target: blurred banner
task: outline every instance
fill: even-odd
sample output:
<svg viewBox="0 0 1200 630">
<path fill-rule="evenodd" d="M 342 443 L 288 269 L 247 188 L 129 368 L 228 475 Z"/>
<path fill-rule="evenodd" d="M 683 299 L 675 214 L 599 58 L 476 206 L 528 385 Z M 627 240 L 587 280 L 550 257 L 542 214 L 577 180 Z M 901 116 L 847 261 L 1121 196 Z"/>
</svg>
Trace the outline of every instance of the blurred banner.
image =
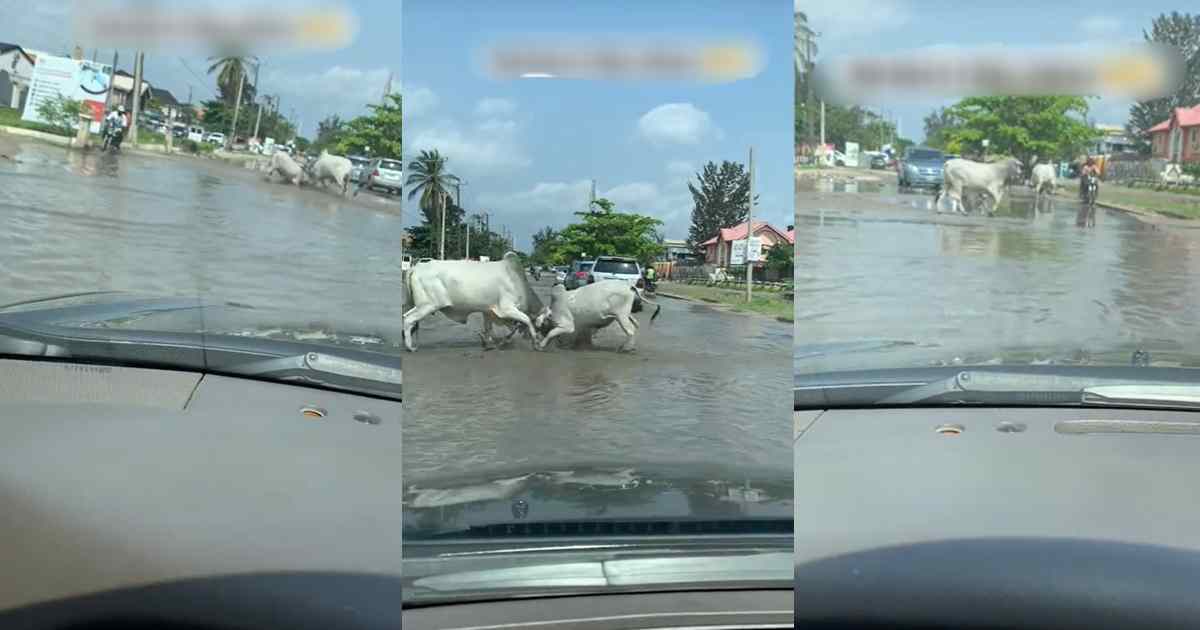
<svg viewBox="0 0 1200 630">
<path fill-rule="evenodd" d="M 153 0 L 119 1 L 77 1 L 72 7 L 73 26 L 76 39 L 104 48 L 133 48 L 149 52 L 192 53 L 332 50 L 349 45 L 357 35 L 358 19 L 352 9 L 343 4 L 310 5 L 276 2 L 269 4 L 263 2 L 217 3 L 172 2 Z"/>
<path fill-rule="evenodd" d="M 1183 58 L 1176 48 L 1150 44 L 1136 46 L 1033 48 L 990 48 L 982 49 L 943 47 L 912 50 L 880 55 L 839 57 L 817 67 L 814 75 L 817 93 L 826 101 L 849 104 L 886 98 L 926 100 L 931 97 L 1072 95 L 1083 96 L 1116 96 L 1142 100 L 1167 95 L 1177 87 L 1183 76 Z"/>
<path fill-rule="evenodd" d="M 762 47 L 751 41 L 737 39 L 706 42 L 687 41 L 665 42 L 659 37 L 652 40 L 644 38 L 616 37 L 580 42 L 577 35 L 571 38 L 537 37 L 532 36 L 490 45 L 477 52 L 477 64 L 484 75 L 497 80 L 542 78 L 598 80 L 680 80 L 714 83 L 730 82 L 755 77 L 765 65 L 765 55 Z"/>
</svg>

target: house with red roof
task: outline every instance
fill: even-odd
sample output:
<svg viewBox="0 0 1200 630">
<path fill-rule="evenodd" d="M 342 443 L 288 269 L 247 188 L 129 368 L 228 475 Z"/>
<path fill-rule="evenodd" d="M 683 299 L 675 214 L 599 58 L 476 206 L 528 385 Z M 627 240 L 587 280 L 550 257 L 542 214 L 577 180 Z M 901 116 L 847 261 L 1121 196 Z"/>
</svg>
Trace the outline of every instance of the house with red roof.
<svg viewBox="0 0 1200 630">
<path fill-rule="evenodd" d="M 733 241 L 746 240 L 747 228 L 747 222 L 727 228 L 722 228 L 717 235 L 700 244 L 705 250 L 705 263 L 722 267 L 729 266 Z M 763 249 L 765 260 L 765 253 L 770 247 L 781 246 L 792 248 L 794 244 L 794 226 L 788 226 L 788 230 L 781 230 L 765 221 L 754 221 L 753 235 L 762 239 Z M 761 259 L 755 266 L 761 266 L 765 263 Z"/>
<path fill-rule="evenodd" d="M 1177 163 L 1188 162 L 1200 162 L 1200 104 L 1190 108 L 1176 108 L 1169 119 L 1154 126 L 1147 131 L 1150 136 L 1153 156 Z"/>
</svg>

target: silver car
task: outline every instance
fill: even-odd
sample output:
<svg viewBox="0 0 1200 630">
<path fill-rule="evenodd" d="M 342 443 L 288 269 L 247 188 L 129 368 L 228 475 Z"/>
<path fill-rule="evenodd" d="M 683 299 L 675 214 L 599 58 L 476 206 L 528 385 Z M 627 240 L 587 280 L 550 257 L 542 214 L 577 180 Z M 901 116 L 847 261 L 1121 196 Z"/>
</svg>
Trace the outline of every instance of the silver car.
<svg viewBox="0 0 1200 630">
<path fill-rule="evenodd" d="M 398 195 L 402 193 L 403 184 L 402 179 L 402 165 L 400 161 L 388 159 L 375 159 L 365 171 L 365 181 L 362 185 L 369 189 L 381 189 L 389 193 Z"/>
<path fill-rule="evenodd" d="M 346 156 L 352 162 L 351 181 L 357 183 L 361 182 L 366 168 L 370 165 L 371 161 L 370 159 L 362 156 Z"/>
</svg>

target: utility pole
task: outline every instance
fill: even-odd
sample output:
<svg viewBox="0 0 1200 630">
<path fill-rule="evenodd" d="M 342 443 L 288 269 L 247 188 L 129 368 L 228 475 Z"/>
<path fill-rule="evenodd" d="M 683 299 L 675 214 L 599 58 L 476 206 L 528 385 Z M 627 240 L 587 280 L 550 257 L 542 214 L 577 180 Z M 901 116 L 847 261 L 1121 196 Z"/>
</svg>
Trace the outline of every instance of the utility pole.
<svg viewBox="0 0 1200 630">
<path fill-rule="evenodd" d="M 260 125 L 262 114 L 262 98 L 257 91 L 259 87 L 259 72 L 262 62 L 260 59 L 259 62 L 255 64 L 255 78 L 254 82 L 255 94 L 255 100 L 257 104 L 257 113 L 253 136 L 258 139 Z"/>
<path fill-rule="evenodd" d="M 820 143 L 824 148 L 825 142 L 825 103 L 822 99 L 820 106 Z"/>
<path fill-rule="evenodd" d="M 135 55 L 135 65 L 132 108 L 130 128 L 130 140 L 136 148 L 138 138 L 138 119 L 140 108 L 144 55 L 143 51 L 137 51 Z"/>
<path fill-rule="evenodd" d="M 111 71 L 109 78 L 109 88 L 105 96 L 104 115 L 107 115 L 111 108 L 111 101 L 114 91 L 113 86 L 114 86 L 118 60 L 118 52 L 114 49 Z"/>
<path fill-rule="evenodd" d="M 445 240 L 446 198 L 449 194 L 445 191 L 439 190 L 440 210 L 440 217 L 439 260 L 445 260 Z"/>
<path fill-rule="evenodd" d="M 236 125 L 237 125 L 245 80 L 245 70 L 244 66 L 239 65 L 239 81 L 235 104 L 235 111 L 231 126 L 230 134 L 226 139 L 225 147 L 228 151 L 232 146 L 236 132 Z"/>
<path fill-rule="evenodd" d="M 587 212 L 593 212 L 595 204 L 596 198 L 596 180 L 592 178 L 591 183 L 589 202 L 587 209 Z"/>
<path fill-rule="evenodd" d="M 747 303 L 750 303 L 752 299 L 753 269 L 753 263 L 750 259 L 751 247 L 750 248 L 753 236 L 753 228 L 754 182 L 754 156 L 753 147 L 750 147 L 749 154 L 749 195 L 747 221 L 747 236 L 745 257 L 746 267 L 746 295 Z"/>
</svg>

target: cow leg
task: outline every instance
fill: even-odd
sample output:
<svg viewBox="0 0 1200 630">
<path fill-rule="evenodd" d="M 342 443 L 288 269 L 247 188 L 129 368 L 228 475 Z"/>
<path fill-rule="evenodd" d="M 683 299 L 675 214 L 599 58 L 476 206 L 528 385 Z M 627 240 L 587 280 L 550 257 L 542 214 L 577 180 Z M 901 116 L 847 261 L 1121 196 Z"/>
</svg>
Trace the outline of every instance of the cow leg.
<svg viewBox="0 0 1200 630">
<path fill-rule="evenodd" d="M 438 306 L 431 304 L 427 304 L 415 307 L 404 314 L 404 339 L 406 347 L 410 352 L 415 352 L 415 346 L 412 339 L 413 329 L 420 320 L 438 310 Z"/>
<path fill-rule="evenodd" d="M 633 352 L 635 349 L 635 342 L 637 330 L 637 325 L 632 316 L 628 314 L 621 314 L 616 317 L 616 321 L 618 325 L 627 336 L 626 340 L 618 350 L 618 352 Z"/>
<path fill-rule="evenodd" d="M 537 347 L 540 350 L 544 350 L 550 341 L 562 335 L 568 335 L 574 333 L 575 329 L 572 322 L 556 323 L 554 328 L 542 338 Z"/>
<path fill-rule="evenodd" d="M 494 328 L 495 317 L 491 312 L 485 311 L 483 314 L 483 330 L 479 335 L 484 350 L 491 350 L 496 348 L 496 346 L 493 332 Z"/>
<path fill-rule="evenodd" d="M 495 316 L 502 319 L 518 322 L 524 325 L 530 333 L 532 345 L 536 348 L 540 340 L 537 332 L 530 318 L 512 302 L 508 300 L 503 300 L 492 309 Z"/>
</svg>

